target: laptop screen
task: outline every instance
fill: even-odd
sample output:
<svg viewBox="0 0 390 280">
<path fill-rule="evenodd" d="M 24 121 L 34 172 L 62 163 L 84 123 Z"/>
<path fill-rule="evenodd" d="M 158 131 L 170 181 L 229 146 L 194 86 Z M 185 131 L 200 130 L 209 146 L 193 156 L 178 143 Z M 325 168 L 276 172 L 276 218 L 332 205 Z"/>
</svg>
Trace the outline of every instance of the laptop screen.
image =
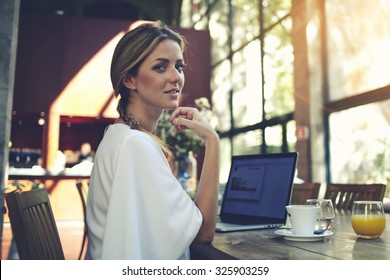
<svg viewBox="0 0 390 280">
<path fill-rule="evenodd" d="M 228 182 L 227 182 L 222 203 L 220 217 L 222 221 L 237 223 L 284 223 L 287 215 L 285 207 L 289 202 L 293 183 L 298 153 L 288 153 L 264 154 L 255 155 L 233 156 Z"/>
</svg>

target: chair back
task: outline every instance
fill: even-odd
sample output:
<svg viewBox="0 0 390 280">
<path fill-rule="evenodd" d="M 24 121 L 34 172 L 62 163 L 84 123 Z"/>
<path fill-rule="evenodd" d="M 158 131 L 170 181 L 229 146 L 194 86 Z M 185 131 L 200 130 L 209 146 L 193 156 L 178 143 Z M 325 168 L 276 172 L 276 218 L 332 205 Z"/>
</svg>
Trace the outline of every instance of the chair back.
<svg viewBox="0 0 390 280">
<path fill-rule="evenodd" d="M 7 207 L 13 235 L 19 255 L 19 258 L 23 260 L 64 260 L 65 258 L 58 230 L 52 210 L 48 194 L 45 188 L 35 190 L 19 192 L 14 192 L 6 194 Z"/>
<path fill-rule="evenodd" d="M 320 183 L 312 182 L 305 182 L 301 184 L 294 184 L 293 186 L 290 204 L 304 204 L 306 203 L 306 199 L 314 198 L 318 198 L 320 188 L 321 184 Z"/>
<path fill-rule="evenodd" d="M 335 209 L 342 210 L 352 210 L 353 202 L 358 200 L 379 201 L 383 201 L 384 196 L 386 188 L 386 185 L 382 184 L 342 184 L 328 183 L 326 187 L 325 198 L 327 199 L 331 199 Z"/>
</svg>

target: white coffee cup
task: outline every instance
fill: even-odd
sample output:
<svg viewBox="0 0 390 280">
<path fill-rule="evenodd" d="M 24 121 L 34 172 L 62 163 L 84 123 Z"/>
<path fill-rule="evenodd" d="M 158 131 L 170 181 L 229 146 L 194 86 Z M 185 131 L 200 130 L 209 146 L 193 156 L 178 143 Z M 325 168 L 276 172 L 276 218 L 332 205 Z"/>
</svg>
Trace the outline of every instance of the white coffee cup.
<svg viewBox="0 0 390 280">
<path fill-rule="evenodd" d="M 310 205 L 287 205 L 286 209 L 290 218 L 292 229 L 292 233 L 295 235 L 314 235 L 315 228 L 317 216 L 320 210 L 320 206 Z"/>
</svg>

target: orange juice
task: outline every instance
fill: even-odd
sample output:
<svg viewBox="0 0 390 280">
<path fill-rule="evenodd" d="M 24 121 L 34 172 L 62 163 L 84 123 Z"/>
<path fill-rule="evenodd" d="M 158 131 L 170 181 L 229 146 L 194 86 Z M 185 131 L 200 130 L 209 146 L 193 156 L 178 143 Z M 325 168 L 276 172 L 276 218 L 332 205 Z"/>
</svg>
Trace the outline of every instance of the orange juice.
<svg viewBox="0 0 390 280">
<path fill-rule="evenodd" d="M 375 238 L 379 237 L 384 230 L 386 222 L 385 217 L 384 215 L 352 215 L 351 219 L 351 223 L 354 230 L 358 236 L 365 238 Z"/>
</svg>

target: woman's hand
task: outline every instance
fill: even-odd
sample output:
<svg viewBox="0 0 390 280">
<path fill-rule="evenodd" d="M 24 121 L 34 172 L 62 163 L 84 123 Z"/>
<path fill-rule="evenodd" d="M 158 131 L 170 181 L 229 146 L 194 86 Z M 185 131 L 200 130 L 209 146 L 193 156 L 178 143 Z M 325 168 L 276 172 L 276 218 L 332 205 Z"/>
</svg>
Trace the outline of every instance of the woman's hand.
<svg viewBox="0 0 390 280">
<path fill-rule="evenodd" d="M 219 139 L 218 135 L 207 121 L 202 116 L 197 109 L 188 107 L 179 107 L 171 114 L 170 121 L 172 121 L 176 130 L 181 131 L 185 129 L 190 129 L 200 137 L 205 145 L 205 154 L 197 192 L 194 201 L 198 208 L 202 214 L 203 219 L 201 227 L 195 239 L 196 242 L 204 243 L 208 243 L 212 241 L 214 236 L 216 224 L 218 206 L 219 166 Z"/>
<path fill-rule="evenodd" d="M 202 140 L 205 143 L 207 139 L 214 137 L 218 137 L 215 131 L 210 125 L 202 116 L 196 108 L 188 107 L 179 107 L 170 115 L 170 121 L 173 122 L 176 131 L 181 131 L 187 129 L 194 131 Z"/>
</svg>

